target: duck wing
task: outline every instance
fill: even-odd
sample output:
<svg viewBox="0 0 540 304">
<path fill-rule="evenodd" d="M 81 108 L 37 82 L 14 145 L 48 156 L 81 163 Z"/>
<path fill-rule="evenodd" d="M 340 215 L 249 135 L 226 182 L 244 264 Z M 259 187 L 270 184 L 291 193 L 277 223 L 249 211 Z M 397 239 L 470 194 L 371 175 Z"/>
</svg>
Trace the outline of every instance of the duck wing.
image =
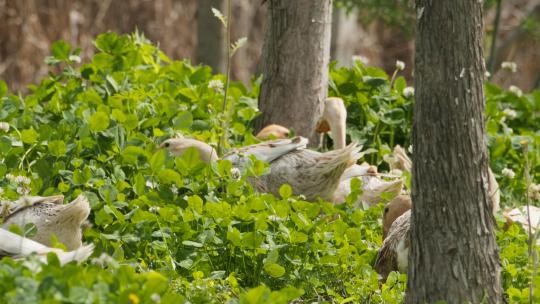
<svg viewBox="0 0 540 304">
<path fill-rule="evenodd" d="M 1 216 L 5 222 L 10 218 L 16 214 L 34 206 L 40 204 L 46 204 L 59 205 L 63 204 L 64 199 L 64 195 L 57 195 L 53 196 L 49 196 L 45 197 L 39 196 L 25 196 L 20 198 L 14 202 L 9 202 L 5 204 L 0 208 L 0 212 Z"/>
<path fill-rule="evenodd" d="M 385 281 L 391 271 L 399 271 L 403 272 L 406 271 L 408 262 L 408 253 L 410 245 L 410 237 L 409 235 L 411 211 L 409 210 L 395 220 L 390 229 L 386 238 L 385 239 L 377 256 L 374 268 L 382 277 L 382 281 Z"/>
<path fill-rule="evenodd" d="M 270 166 L 270 173 L 259 178 L 268 191 L 276 195 L 283 184 L 289 184 L 292 188 L 295 195 L 304 195 L 309 200 L 313 200 L 319 197 L 327 200 L 331 199 L 338 186 L 340 178 L 346 168 L 357 161 L 363 155 L 360 153 L 361 147 L 354 143 L 344 148 L 324 153 L 320 153 L 312 150 L 304 149 L 293 151 L 280 157 L 272 162 Z"/>
<path fill-rule="evenodd" d="M 248 160 L 249 156 L 253 155 L 260 160 L 269 163 L 293 151 L 300 149 L 305 149 L 309 139 L 299 136 L 295 137 L 290 139 L 281 139 L 243 147 L 232 151 L 226 154 L 223 158 L 231 161 L 234 166 L 241 167 Z"/>
</svg>

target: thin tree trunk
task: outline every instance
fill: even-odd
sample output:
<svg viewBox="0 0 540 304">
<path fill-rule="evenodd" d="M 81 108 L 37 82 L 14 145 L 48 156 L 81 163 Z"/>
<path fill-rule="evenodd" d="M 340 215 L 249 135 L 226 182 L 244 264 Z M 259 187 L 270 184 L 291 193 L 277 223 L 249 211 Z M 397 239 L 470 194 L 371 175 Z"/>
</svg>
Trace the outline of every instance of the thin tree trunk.
<svg viewBox="0 0 540 304">
<path fill-rule="evenodd" d="M 482 2 L 467 0 L 441 1 L 416 0 L 417 16 L 415 74 L 416 102 L 414 108 L 413 144 L 414 149 L 412 194 L 413 204 L 411 223 L 411 252 L 409 260 L 407 303 L 431 303 L 442 300 L 452 303 L 501 303 L 502 297 L 498 250 L 494 235 L 494 222 L 488 192 L 488 156 L 485 137 L 483 81 L 485 69 L 482 46 Z"/>
<path fill-rule="evenodd" d="M 259 104 L 262 114 L 255 122 L 257 130 L 273 122 L 293 129 L 298 134 L 309 138 L 311 145 L 317 145 L 318 137 L 314 131 L 317 122 L 322 113 L 324 101 L 327 93 L 328 67 L 330 51 L 332 0 L 268 0 L 267 25 L 262 57 L 262 68 L 263 80 L 259 100 Z"/>
<path fill-rule="evenodd" d="M 224 73 L 226 60 L 224 31 L 225 31 L 224 25 L 219 20 L 212 12 L 212 8 L 214 8 L 226 15 L 224 11 L 224 0 L 198 0 L 197 17 L 197 38 L 198 40 L 195 54 L 196 62 L 199 63 L 209 65 L 215 72 Z"/>
</svg>

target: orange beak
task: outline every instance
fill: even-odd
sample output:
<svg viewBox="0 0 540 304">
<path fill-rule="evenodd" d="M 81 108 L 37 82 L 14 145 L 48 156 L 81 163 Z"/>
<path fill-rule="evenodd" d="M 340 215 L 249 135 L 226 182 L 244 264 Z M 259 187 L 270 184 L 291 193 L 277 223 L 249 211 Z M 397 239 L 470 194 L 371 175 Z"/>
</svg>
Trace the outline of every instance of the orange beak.
<svg viewBox="0 0 540 304">
<path fill-rule="evenodd" d="M 323 119 L 316 125 L 316 127 L 315 131 L 319 133 L 326 133 L 330 131 L 330 127 L 327 121 Z"/>
</svg>

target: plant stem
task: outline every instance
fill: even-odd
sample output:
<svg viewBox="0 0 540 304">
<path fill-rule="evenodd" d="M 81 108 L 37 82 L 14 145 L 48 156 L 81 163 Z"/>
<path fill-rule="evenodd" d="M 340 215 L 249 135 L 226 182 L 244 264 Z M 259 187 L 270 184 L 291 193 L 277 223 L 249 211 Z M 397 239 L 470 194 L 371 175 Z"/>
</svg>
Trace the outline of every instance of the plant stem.
<svg viewBox="0 0 540 304">
<path fill-rule="evenodd" d="M 526 205 L 527 211 L 528 233 L 528 261 L 531 268 L 531 277 L 529 283 L 529 303 L 533 304 L 532 300 L 533 298 L 534 288 L 533 282 L 535 271 L 535 255 L 533 244 L 534 240 L 532 232 L 532 225 L 530 213 L 530 204 L 528 192 L 530 185 L 531 185 L 530 166 L 528 155 L 528 144 L 526 141 L 523 145 L 523 150 L 525 161 L 524 175 L 526 184 Z"/>
<path fill-rule="evenodd" d="M 227 11 L 226 34 L 226 40 L 225 38 L 227 59 L 226 68 L 226 81 L 225 85 L 222 111 L 225 115 L 224 119 L 222 122 L 222 136 L 218 144 L 217 151 L 218 155 L 222 155 L 222 150 L 225 144 L 227 137 L 228 131 L 227 133 L 228 120 L 229 118 L 226 111 L 227 107 L 227 103 L 228 93 L 230 81 L 231 59 L 231 49 L 230 44 L 231 28 L 230 24 L 231 20 L 231 0 L 227 0 Z"/>
<path fill-rule="evenodd" d="M 499 28 L 502 4 L 502 0 L 497 0 L 496 13 L 495 20 L 494 18 L 492 38 L 490 49 L 490 53 L 488 61 L 488 70 L 490 74 L 489 78 L 491 78 L 494 73 L 495 65 L 496 46 L 498 31 L 499 33 Z"/>
</svg>

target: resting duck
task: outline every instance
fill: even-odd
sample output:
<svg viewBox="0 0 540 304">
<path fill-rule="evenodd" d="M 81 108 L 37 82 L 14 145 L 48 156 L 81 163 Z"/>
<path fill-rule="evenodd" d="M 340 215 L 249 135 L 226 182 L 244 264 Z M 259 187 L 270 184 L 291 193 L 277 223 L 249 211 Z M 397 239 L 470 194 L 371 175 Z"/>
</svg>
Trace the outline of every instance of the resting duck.
<svg viewBox="0 0 540 304">
<path fill-rule="evenodd" d="M 64 198 L 62 195 L 43 197 L 38 196 L 30 197 L 23 197 L 14 203 L 10 209 L 8 206 L 4 220 L 3 228 L 7 229 L 10 225 L 14 224 L 23 227 L 29 223 L 33 223 L 37 229 L 37 234 L 30 239 L 50 247 L 51 236 L 56 235 L 58 241 L 64 244 L 68 250 L 74 250 L 82 246 L 82 236 L 81 225 L 86 219 L 90 212 L 90 207 L 87 198 L 81 194 L 75 200 L 68 204 L 63 204 Z"/>
<path fill-rule="evenodd" d="M 273 139 L 284 139 L 289 137 L 290 131 L 286 128 L 280 125 L 275 124 L 271 124 L 262 129 L 256 136 L 259 140 L 264 140 L 262 141 Z"/>
<path fill-rule="evenodd" d="M 360 148 L 356 144 L 352 144 L 342 149 L 323 153 L 306 149 L 308 139 L 298 136 L 290 139 L 281 139 L 243 147 L 232 151 L 225 155 L 223 159 L 230 160 L 235 167 L 242 168 L 248 162 L 251 155 L 260 160 L 270 164 L 270 173 L 249 181 L 258 191 L 271 193 L 275 195 L 279 195 L 279 188 L 285 183 L 291 186 L 295 195 L 303 195 L 309 200 L 313 200 L 319 197 L 326 200 L 330 200 L 338 185 L 341 176 L 346 168 L 357 161 L 361 157 Z M 160 147 L 168 149 L 172 155 L 179 155 L 176 147 L 190 145 L 181 138 L 174 138 L 166 140 Z M 200 154 L 209 153 L 203 148 L 206 144 L 191 145 L 199 150 Z"/>
<path fill-rule="evenodd" d="M 530 228 L 533 235 L 535 235 L 537 231 L 540 227 L 540 208 L 535 206 L 529 206 L 529 210 L 527 210 L 527 206 L 523 206 L 513 209 L 504 211 L 503 215 L 506 220 L 505 229 L 508 229 L 509 225 L 516 223 L 520 224 L 528 233 L 529 227 L 529 217 L 530 215 Z M 536 242 L 537 245 L 540 245 L 540 238 Z M 526 212 L 530 212 L 528 217 Z"/>
<path fill-rule="evenodd" d="M 392 155 L 385 156 L 385 160 L 390 166 L 391 170 L 397 170 L 411 173 L 412 167 L 412 161 L 402 147 L 397 144 L 394 148 Z M 500 192 L 499 185 L 495 178 L 493 171 L 488 167 L 488 191 L 490 198 L 492 202 L 492 210 L 494 214 L 500 210 Z"/>
<path fill-rule="evenodd" d="M 410 244 L 410 238 L 409 234 L 412 203 L 410 196 L 400 195 L 395 198 L 386 205 L 383 216 L 383 243 L 377 257 L 374 268 L 382 277 L 383 283 L 391 271 L 398 271 L 402 273 L 407 273 L 408 255 Z M 492 196 L 492 205 L 496 204 L 495 200 Z M 495 214 L 495 205 L 492 210 Z"/>
<path fill-rule="evenodd" d="M 408 259 L 408 255 L 410 244 L 410 235 L 409 237 L 411 206 L 412 208 L 411 199 L 407 196 L 401 195 L 396 197 L 388 203 L 384 210 L 383 219 L 383 236 L 384 240 L 375 262 L 374 268 L 381 276 L 384 283 L 391 271 L 398 271 L 403 273 L 407 273 Z"/>
<path fill-rule="evenodd" d="M 80 262 L 85 260 L 92 254 L 94 247 L 93 245 L 85 245 L 73 251 L 66 252 L 60 249 L 52 248 L 46 246 L 27 238 L 18 235 L 4 229 L 0 228 L 0 258 L 4 256 L 10 256 L 17 259 L 29 256 L 34 253 L 37 255 L 42 262 L 47 262 L 47 255 L 49 252 L 53 252 L 57 255 L 61 265 L 63 265 L 69 262 L 74 261 Z"/>
<path fill-rule="evenodd" d="M 373 206 L 382 201 L 382 193 L 388 193 L 393 196 L 397 195 L 402 191 L 403 185 L 403 179 L 398 179 L 391 181 L 385 181 L 378 177 L 377 168 L 366 163 L 359 165 L 356 164 L 346 169 L 340 179 L 340 183 L 331 201 L 336 204 L 343 203 L 348 195 L 351 193 L 350 183 L 353 178 L 357 178 L 361 180 L 361 186 L 362 194 L 357 199 L 356 204 L 359 205 L 363 202 L 367 203 L 369 206 Z"/>
</svg>

